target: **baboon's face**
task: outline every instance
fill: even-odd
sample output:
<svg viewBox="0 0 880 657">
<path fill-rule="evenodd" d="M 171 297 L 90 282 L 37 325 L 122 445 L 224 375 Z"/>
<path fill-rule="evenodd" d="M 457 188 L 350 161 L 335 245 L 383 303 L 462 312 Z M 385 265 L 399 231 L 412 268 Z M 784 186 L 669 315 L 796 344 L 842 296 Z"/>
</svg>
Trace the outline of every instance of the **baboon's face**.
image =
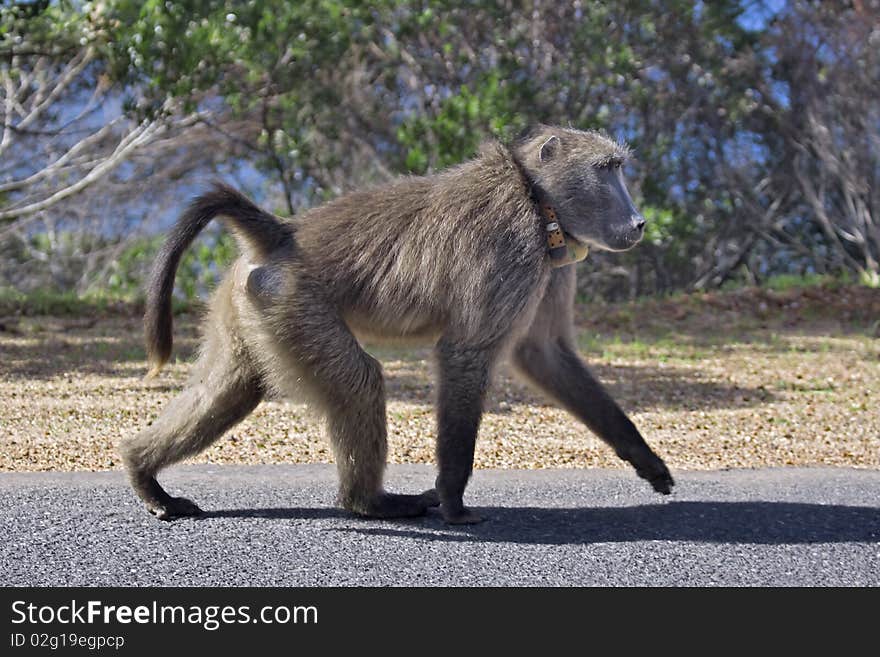
<svg viewBox="0 0 880 657">
<path fill-rule="evenodd" d="M 627 189 L 623 173 L 623 166 L 629 154 L 628 148 L 598 133 L 558 129 L 541 135 L 529 144 L 533 150 L 530 167 L 556 213 L 560 225 L 569 238 L 597 248 L 612 251 L 626 251 L 640 241 L 644 233 L 645 220 L 636 207 Z"/>
<path fill-rule="evenodd" d="M 602 248 L 612 251 L 623 251 L 631 248 L 641 240 L 644 234 L 645 220 L 636 207 L 627 189 L 623 173 L 623 161 L 615 161 L 606 165 L 593 168 L 587 175 L 593 179 L 587 189 L 596 189 L 589 199 L 584 198 L 582 208 L 589 208 L 586 203 L 593 204 L 592 209 L 584 212 L 572 207 L 571 230 L 572 237 L 581 241 L 591 242 L 598 248 Z"/>
</svg>

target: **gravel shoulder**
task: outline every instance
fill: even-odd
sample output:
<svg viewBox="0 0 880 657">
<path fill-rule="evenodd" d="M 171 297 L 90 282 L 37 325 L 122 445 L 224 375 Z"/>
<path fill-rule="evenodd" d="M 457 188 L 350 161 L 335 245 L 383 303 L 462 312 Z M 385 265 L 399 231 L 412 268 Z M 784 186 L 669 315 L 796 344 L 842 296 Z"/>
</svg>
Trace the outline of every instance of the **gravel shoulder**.
<svg viewBox="0 0 880 657">
<path fill-rule="evenodd" d="M 671 468 L 697 470 L 763 466 L 827 465 L 880 469 L 880 415 L 875 408 L 880 386 L 880 342 L 873 316 L 880 317 L 880 294 L 851 300 L 856 317 L 820 298 L 812 305 L 826 312 L 811 316 L 807 298 L 770 297 L 771 309 L 765 300 L 703 297 L 700 302 L 580 309 L 581 353 Z M 156 379 L 147 381 L 140 320 L 133 316 L 5 318 L 0 325 L 0 471 L 103 470 L 119 468 L 116 444 L 154 419 L 187 378 L 198 326 L 194 316 L 179 317 L 175 327 L 175 361 Z M 502 370 L 490 396 L 475 455 L 477 468 L 623 468 L 611 451 L 580 424 Z M 302 404 L 268 401 L 193 462 L 218 464 L 329 463 L 333 458 L 321 427 Z M 391 463 L 433 463 L 435 425 L 430 350 L 367 346 L 385 366 Z"/>
</svg>

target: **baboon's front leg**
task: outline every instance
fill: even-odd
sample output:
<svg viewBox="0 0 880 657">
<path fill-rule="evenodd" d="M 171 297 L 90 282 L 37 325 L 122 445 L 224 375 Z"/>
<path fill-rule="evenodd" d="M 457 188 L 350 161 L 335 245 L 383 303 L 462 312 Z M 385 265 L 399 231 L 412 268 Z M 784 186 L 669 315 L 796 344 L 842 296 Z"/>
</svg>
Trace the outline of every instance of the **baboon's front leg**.
<svg viewBox="0 0 880 657">
<path fill-rule="evenodd" d="M 669 494 L 674 482 L 665 464 L 649 447 L 635 426 L 598 381 L 594 378 L 580 358 L 564 338 L 558 338 L 548 343 L 526 338 L 515 350 L 514 361 L 522 374 L 582 421 L 604 441 L 613 447 L 618 456 L 634 466 L 639 476 L 649 481 L 654 489 L 663 494 Z"/>
<path fill-rule="evenodd" d="M 473 468 L 475 443 L 482 414 L 485 394 L 488 386 L 491 357 L 485 349 L 475 349 L 456 346 L 442 340 L 437 347 L 439 371 L 437 410 L 438 423 L 437 458 L 439 471 L 436 486 L 444 519 L 449 523 L 464 524 L 481 522 L 482 518 L 463 505 L 463 494 Z"/>
</svg>

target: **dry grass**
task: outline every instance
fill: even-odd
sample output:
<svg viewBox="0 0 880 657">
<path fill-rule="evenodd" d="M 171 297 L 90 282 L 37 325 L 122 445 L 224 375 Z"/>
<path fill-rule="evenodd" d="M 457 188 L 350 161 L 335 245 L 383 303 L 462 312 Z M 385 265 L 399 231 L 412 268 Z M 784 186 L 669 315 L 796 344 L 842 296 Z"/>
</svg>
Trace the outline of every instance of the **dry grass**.
<svg viewBox="0 0 880 657">
<path fill-rule="evenodd" d="M 802 293 L 733 293 L 582 309 L 582 353 L 654 447 L 673 468 L 699 469 L 817 464 L 880 468 L 880 419 L 875 402 L 880 388 L 880 341 L 876 337 L 880 308 L 880 292 L 858 288 L 842 306 L 840 290 L 828 291 L 834 300 Z M 186 317 L 176 325 L 178 359 L 157 380 L 143 381 L 145 366 L 139 319 L 123 317 L 91 319 L 30 317 L 0 320 L 0 470 L 93 470 L 119 467 L 115 443 L 149 423 L 184 382 L 195 339 L 195 321 Z M 622 467 L 611 451 L 563 411 L 554 408 L 505 373 L 495 384 L 482 425 L 476 458 L 478 467 Z M 195 461 L 217 463 L 330 462 L 333 457 L 320 428 L 302 405 L 268 402 Z M 433 462 L 434 428 L 430 350 L 370 349 L 384 363 L 387 377 L 390 459 L 394 462 Z"/>
</svg>

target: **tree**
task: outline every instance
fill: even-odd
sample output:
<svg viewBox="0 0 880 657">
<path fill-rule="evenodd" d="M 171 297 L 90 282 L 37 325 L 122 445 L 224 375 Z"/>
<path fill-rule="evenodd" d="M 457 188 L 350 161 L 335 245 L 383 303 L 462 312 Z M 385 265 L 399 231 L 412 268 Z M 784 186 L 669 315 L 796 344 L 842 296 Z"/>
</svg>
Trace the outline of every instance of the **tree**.
<svg viewBox="0 0 880 657">
<path fill-rule="evenodd" d="M 769 81 L 783 90 L 776 94 L 783 146 L 784 164 L 782 168 L 788 175 L 783 185 L 801 200 L 792 216 L 795 221 L 803 217 L 821 236 L 813 255 L 823 269 L 852 270 L 872 285 L 880 285 L 880 105 L 876 97 L 880 76 L 880 7 L 877 3 L 857 2 L 842 8 L 835 3 L 801 2 L 784 14 L 769 33 L 768 43 L 778 54 L 773 76 Z M 789 239 L 803 239 L 803 234 L 788 233 Z"/>
<path fill-rule="evenodd" d="M 53 222 L 68 221 L 84 187 L 121 202 L 126 180 L 148 180 L 151 191 L 179 174 L 192 182 L 195 164 L 253 162 L 274 194 L 265 201 L 290 214 L 345 191 L 401 173 L 427 173 L 469 157 L 489 137 L 509 138 L 531 122 L 603 129 L 635 146 L 636 199 L 650 221 L 641 247 L 624 255 L 595 254 L 582 267 L 583 293 L 606 289 L 625 295 L 715 287 L 733 279 L 756 281 L 774 272 L 851 270 L 877 282 L 878 107 L 876 102 L 878 11 L 872 3 L 778 3 L 738 0 L 694 4 L 683 0 L 628 0 L 617 3 L 433 0 L 363 3 L 346 0 L 235 2 L 231 0 L 104 0 L 76 13 L 68 1 L 18 8 L 4 18 L 0 52 L 5 52 L 7 163 L 0 165 L 0 221 L 22 238 L 41 221 L 51 236 Z M 54 98 L 40 116 L 22 125 L 29 113 L 48 98 Z M 103 123 L 95 117 L 114 103 L 120 110 Z"/>
<path fill-rule="evenodd" d="M 124 198 L 129 209 L 141 194 L 132 192 L 130 183 L 142 175 L 144 158 L 150 161 L 150 188 L 160 187 L 161 178 L 205 158 L 193 157 L 191 143 L 205 138 L 192 128 L 213 114 L 208 111 L 184 112 L 172 97 L 148 116 L 137 113 L 145 100 L 136 87 L 125 88 L 114 78 L 109 57 L 113 44 L 123 39 L 127 28 L 112 16 L 107 3 L 62 2 L 13 4 L 0 9 L 0 245 L 0 257 L 7 261 L 3 269 L 8 281 L 19 287 L 49 286 L 83 289 L 126 248 L 126 241 L 111 237 L 129 232 L 120 217 L 106 216 L 114 198 Z M 160 160 L 164 168 L 154 166 Z"/>
<path fill-rule="evenodd" d="M 652 227 L 650 247 L 624 261 L 635 268 L 634 291 L 661 290 L 688 284 L 710 267 L 722 235 L 728 241 L 738 238 L 732 201 L 705 206 L 706 193 L 718 189 L 719 157 L 739 136 L 754 68 L 730 65 L 747 57 L 754 37 L 736 24 L 737 2 L 714 3 L 700 14 L 691 3 L 634 1 L 616 5 L 498 2 L 433 2 L 364 4 L 345 1 L 237 3 L 215 0 L 211 2 L 146 2 L 138 12 L 119 19 L 135 27 L 135 48 L 117 54 L 134 81 L 145 82 L 157 105 L 173 97 L 192 105 L 212 88 L 260 136 L 249 145 L 266 171 L 282 184 L 287 211 L 394 172 L 427 172 L 466 158 L 489 136 L 510 137 L 529 122 L 540 121 L 609 130 L 634 142 L 640 158 L 641 188 L 649 213 L 663 219 Z"/>
</svg>

